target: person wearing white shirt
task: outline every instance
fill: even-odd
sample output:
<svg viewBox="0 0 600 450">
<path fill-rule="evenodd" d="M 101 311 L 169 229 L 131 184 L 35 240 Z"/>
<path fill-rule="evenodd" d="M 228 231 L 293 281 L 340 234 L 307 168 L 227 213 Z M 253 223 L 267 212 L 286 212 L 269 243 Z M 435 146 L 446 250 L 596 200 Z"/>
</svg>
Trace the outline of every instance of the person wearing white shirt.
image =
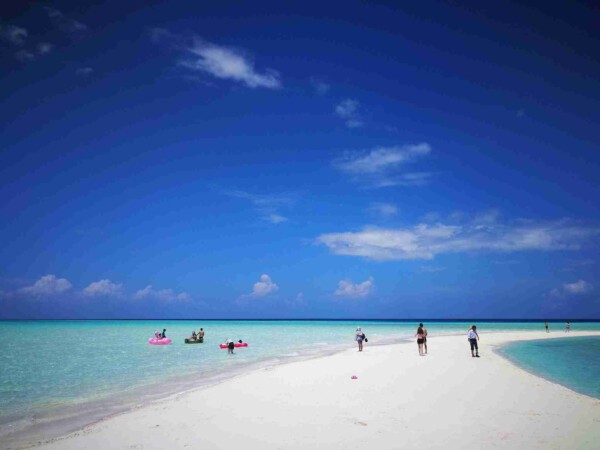
<svg viewBox="0 0 600 450">
<path fill-rule="evenodd" d="M 476 326 L 472 325 L 468 332 L 468 342 L 469 340 L 472 356 L 473 357 L 479 357 L 478 350 L 478 344 L 479 336 L 476 330 Z"/>
</svg>

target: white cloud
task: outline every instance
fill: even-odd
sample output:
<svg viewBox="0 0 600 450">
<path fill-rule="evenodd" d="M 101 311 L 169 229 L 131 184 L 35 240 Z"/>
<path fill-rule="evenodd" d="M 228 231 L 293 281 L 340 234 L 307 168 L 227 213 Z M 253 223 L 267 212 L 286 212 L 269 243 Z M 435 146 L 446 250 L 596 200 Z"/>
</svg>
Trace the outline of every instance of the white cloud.
<svg viewBox="0 0 600 450">
<path fill-rule="evenodd" d="M 175 37 L 167 30 L 162 28 L 156 27 L 154 27 L 149 29 L 151 40 L 155 43 L 159 43 L 164 39 L 172 39 Z"/>
<path fill-rule="evenodd" d="M 149 297 L 153 294 L 152 285 L 147 285 L 146 287 L 142 289 L 137 291 L 133 294 L 133 298 L 137 299 L 141 299 Z"/>
<path fill-rule="evenodd" d="M 426 142 L 414 145 L 410 145 L 389 147 L 378 147 L 367 152 L 349 153 L 342 158 L 334 161 L 334 165 L 340 170 L 352 174 L 371 174 L 384 172 L 392 168 L 396 168 L 402 164 L 412 161 L 417 157 L 424 156 L 430 153 L 431 147 Z"/>
<path fill-rule="evenodd" d="M 256 282 L 253 286 L 252 292 L 249 296 L 256 298 L 263 297 L 271 293 L 275 292 L 280 288 L 276 284 L 272 282 L 271 278 L 266 273 L 260 276 L 260 281 Z"/>
<path fill-rule="evenodd" d="M 0 37 L 5 40 L 15 45 L 23 45 L 28 35 L 28 33 L 26 29 L 17 26 L 9 25 L 0 25 Z"/>
<path fill-rule="evenodd" d="M 567 283 L 563 285 L 564 292 L 575 295 L 587 293 L 593 290 L 593 286 L 589 283 L 583 280 L 579 280 L 573 283 Z"/>
<path fill-rule="evenodd" d="M 89 67 L 83 67 L 76 70 L 76 75 L 84 77 L 86 77 L 92 74 L 93 72 L 93 68 Z"/>
<path fill-rule="evenodd" d="M 268 220 L 272 223 L 277 224 L 284 222 L 288 220 L 287 218 L 282 216 L 278 214 L 271 214 L 268 216 Z"/>
<path fill-rule="evenodd" d="M 37 44 L 37 50 L 38 54 L 43 55 L 51 52 L 53 48 L 53 45 L 49 43 L 45 42 L 44 42 Z"/>
<path fill-rule="evenodd" d="M 175 300 L 186 301 L 191 299 L 191 296 L 185 292 L 177 293 L 170 289 L 154 290 L 151 284 L 146 286 L 146 287 L 134 293 L 133 296 L 134 299 L 154 299 L 166 301 L 171 301 Z"/>
<path fill-rule="evenodd" d="M 387 203 L 374 203 L 370 206 L 369 210 L 374 213 L 386 217 L 395 216 L 398 212 L 398 208 L 395 205 Z"/>
<path fill-rule="evenodd" d="M 194 72 L 201 72 L 209 74 L 217 78 L 231 80 L 242 83 L 251 88 L 256 88 L 261 87 L 271 89 L 277 89 L 281 87 L 281 82 L 279 73 L 271 69 L 266 69 L 261 73 L 257 72 L 251 59 L 244 55 L 239 51 L 234 49 L 216 45 L 199 39 L 195 39 L 193 45 L 187 48 L 187 53 L 193 55 L 182 61 L 181 65 Z"/>
<path fill-rule="evenodd" d="M 261 215 L 263 219 L 274 224 L 279 224 L 288 221 L 288 218 L 280 214 L 278 210 L 282 207 L 288 206 L 293 203 L 292 199 L 288 196 L 284 195 L 256 195 L 244 191 L 234 190 L 232 191 L 225 191 L 224 194 L 237 198 L 244 199 L 250 201 Z"/>
<path fill-rule="evenodd" d="M 372 186 L 376 187 L 406 186 L 422 186 L 427 184 L 433 175 L 432 173 L 428 172 L 415 172 L 411 173 L 406 173 L 398 175 L 392 176 L 383 176 L 374 182 Z"/>
<path fill-rule="evenodd" d="M 403 166 L 429 154 L 431 150 L 430 144 L 425 143 L 387 147 L 377 147 L 369 151 L 353 152 L 348 152 L 343 156 L 333 161 L 333 166 L 339 170 L 350 175 L 357 180 L 365 181 L 375 187 L 399 186 L 419 186 L 427 183 L 432 174 L 428 172 L 402 172 Z"/>
<path fill-rule="evenodd" d="M 389 228 L 365 227 L 362 231 L 330 233 L 319 236 L 316 242 L 327 246 L 333 254 L 357 256 L 375 260 L 400 260 L 431 259 L 440 254 L 472 252 L 502 252 L 506 253 L 529 250 L 545 251 L 560 250 L 577 250 L 592 237 L 600 233 L 600 227 L 580 225 L 567 220 L 550 222 L 518 221 L 514 223 L 495 223 L 486 227 L 476 222 L 448 225 L 440 224 L 420 224 L 404 228 Z"/>
<path fill-rule="evenodd" d="M 484 227 L 496 224 L 501 216 L 500 211 L 496 209 L 490 209 L 476 215 L 473 222 L 476 226 Z"/>
<path fill-rule="evenodd" d="M 59 29 L 66 33 L 71 34 L 81 33 L 87 31 L 88 27 L 84 24 L 78 21 L 72 19 L 68 17 L 60 11 L 54 8 L 48 7 L 43 7 L 49 17 L 55 24 Z"/>
<path fill-rule="evenodd" d="M 176 299 L 179 300 L 184 301 L 188 301 L 192 299 L 191 295 L 186 292 L 182 292 L 178 294 L 177 293 Z"/>
<path fill-rule="evenodd" d="M 35 55 L 29 51 L 25 50 L 20 50 L 15 53 L 15 58 L 20 61 L 23 62 L 29 62 L 34 60 L 35 59 Z"/>
<path fill-rule="evenodd" d="M 550 297 L 560 299 L 568 297 L 579 296 L 590 292 L 593 290 L 593 286 L 589 283 L 583 280 L 579 280 L 572 283 L 567 283 L 563 284 L 560 288 L 555 288 L 550 291 L 549 294 Z"/>
<path fill-rule="evenodd" d="M 50 274 L 42 277 L 34 283 L 34 285 L 26 287 L 20 289 L 19 292 L 26 295 L 43 296 L 48 296 L 62 294 L 68 291 L 72 288 L 72 284 L 67 279 L 61 278 L 56 278 L 55 275 Z"/>
<path fill-rule="evenodd" d="M 344 280 L 340 280 L 338 284 L 338 288 L 335 292 L 336 296 L 348 298 L 363 298 L 369 295 L 373 291 L 374 287 L 374 282 L 372 276 L 369 279 L 361 283 L 357 284 L 353 284 L 351 280 L 346 279 Z"/>
<path fill-rule="evenodd" d="M 327 83 L 317 78 L 311 78 L 310 81 L 315 91 L 318 95 L 325 95 L 330 89 L 330 84 Z"/>
<path fill-rule="evenodd" d="M 85 296 L 92 297 L 118 297 L 122 295 L 122 284 L 116 284 L 107 279 L 103 279 L 97 282 L 93 282 L 82 291 Z"/>
<path fill-rule="evenodd" d="M 359 103 L 358 101 L 351 99 L 345 99 L 338 104 L 335 108 L 336 114 L 341 118 L 345 120 L 345 123 L 348 128 L 357 128 L 362 127 L 363 123 L 358 113 Z"/>
<path fill-rule="evenodd" d="M 431 273 L 435 273 L 445 271 L 446 269 L 445 267 L 441 266 L 421 266 L 420 268 L 421 272 Z"/>
</svg>

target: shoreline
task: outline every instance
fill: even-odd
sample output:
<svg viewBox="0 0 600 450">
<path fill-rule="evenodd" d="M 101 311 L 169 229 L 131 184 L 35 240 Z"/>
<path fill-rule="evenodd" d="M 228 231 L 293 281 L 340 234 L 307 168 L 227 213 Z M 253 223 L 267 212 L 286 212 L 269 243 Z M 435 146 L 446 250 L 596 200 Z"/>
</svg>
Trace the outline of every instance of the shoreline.
<svg viewBox="0 0 600 450">
<path fill-rule="evenodd" d="M 397 351 L 409 355 L 412 349 L 416 354 L 416 349 L 406 345 L 412 342 L 375 345 L 366 346 L 363 354 L 357 355 L 355 349 L 342 350 L 328 356 L 314 355 L 299 360 L 284 362 L 275 365 L 262 362 L 256 367 L 249 371 L 247 369 L 237 374 L 233 378 L 225 379 L 213 384 L 187 389 L 157 400 L 106 416 L 90 424 L 80 427 L 78 431 L 63 436 L 41 441 L 44 448 L 62 448 L 72 446 L 68 448 L 98 448 L 102 446 L 103 438 L 80 444 L 81 439 L 91 439 L 87 436 L 98 435 L 100 430 L 105 430 L 100 435 L 107 433 L 114 439 L 113 434 L 119 435 L 133 423 L 138 423 L 141 418 L 152 421 L 152 415 L 148 412 L 155 409 L 168 410 L 168 414 L 179 417 L 185 422 L 188 417 L 187 413 L 183 413 L 178 406 L 181 402 L 187 403 L 196 399 L 205 400 L 224 395 L 228 403 L 233 405 L 232 411 L 246 409 L 247 405 L 226 394 L 229 389 L 239 393 L 239 387 L 249 380 L 257 383 L 268 391 L 269 382 L 265 386 L 264 379 L 276 374 L 279 382 L 286 380 L 298 383 L 298 375 L 289 371 L 294 369 L 301 374 L 300 378 L 320 377 L 309 369 L 323 365 L 330 366 L 334 362 L 332 370 L 336 369 L 335 361 L 340 360 L 341 366 L 357 363 L 356 356 L 361 357 L 371 354 L 382 356 Z M 486 354 L 485 359 L 491 358 L 493 362 L 518 373 L 521 382 L 528 377 L 534 378 L 535 382 L 551 390 L 557 389 L 566 391 L 572 396 L 580 396 L 592 402 L 598 403 L 598 399 L 580 394 L 563 386 L 529 372 L 496 353 L 494 349 L 499 345 L 518 340 L 551 339 L 584 336 L 600 336 L 599 332 L 572 332 L 570 337 L 554 332 L 550 336 L 542 332 L 514 332 L 509 331 L 486 334 L 482 335 L 481 347 L 493 351 Z M 459 342 L 462 344 L 463 336 L 449 335 L 442 336 L 436 335 L 428 341 L 433 344 L 435 348 L 443 342 L 453 347 Z M 219 437 L 226 438 L 228 433 L 222 429 L 222 436 L 218 433 L 211 438 L 210 445 L 217 448 L 230 448 L 227 443 L 223 447 L 219 447 Z M 179 440 L 174 436 L 170 436 L 161 446 L 172 447 L 178 447 L 171 439 Z M 238 438 L 243 440 L 253 436 L 257 432 L 244 428 L 247 431 Z M 383 366 L 393 365 L 399 361 L 382 359 L 377 363 Z M 19 443 L 14 439 L 10 447 L 4 448 L 23 448 L 25 438 Z M 132 437 L 121 436 L 122 446 L 117 439 L 116 448 L 125 448 L 124 442 Z M 267 414 L 272 413 L 273 405 L 268 403 L 262 406 Z M 209 410 L 217 416 L 223 415 L 222 409 Z M 308 418 L 302 410 L 299 419 L 310 420 L 310 414 Z M 345 376 L 336 381 L 342 385 L 346 385 Z M 29 446 L 40 446 L 39 441 L 33 442 L 29 440 Z M 468 353 L 466 346 L 462 345 L 462 350 L 464 354 Z M 373 385 L 372 389 L 378 392 L 378 385 Z M 595 415 L 600 422 L 600 417 L 596 408 Z M 204 429 L 200 436 L 206 438 Z M 312 432 L 304 437 L 309 440 Z M 315 382 L 315 386 L 319 391 L 319 384 Z M 415 363 L 415 358 L 411 358 L 411 362 Z M 426 359 L 433 361 L 432 356 Z M 275 444 L 271 441 L 267 446 Z M 291 393 L 283 390 L 286 395 Z M 246 396 L 252 393 L 244 392 Z M 327 391 L 320 394 L 327 395 Z M 249 414 L 251 420 L 253 414 Z M 309 444 L 303 441 L 305 446 Z"/>
<path fill-rule="evenodd" d="M 166 402 L 178 397 L 213 387 L 225 382 L 263 370 L 270 370 L 280 366 L 327 357 L 348 351 L 350 347 L 346 344 L 340 344 L 308 353 L 288 354 L 251 362 L 241 362 L 238 367 L 228 369 L 227 373 L 214 375 L 189 381 L 191 374 L 168 376 L 165 381 L 170 385 L 165 388 L 158 384 L 143 385 L 134 387 L 129 391 L 109 394 L 108 396 L 83 402 L 84 414 L 81 413 L 82 404 L 74 403 L 56 407 L 40 416 L 32 419 L 21 417 L 0 424 L 0 449 L 30 448 L 60 438 L 118 416 Z M 370 344 L 371 347 L 404 344 L 410 342 L 410 338 L 402 334 L 383 338 Z M 26 424 L 15 431 L 5 431 L 22 423 Z M 119 403 L 115 405 L 113 401 L 118 399 Z"/>
<path fill-rule="evenodd" d="M 135 386 L 131 390 L 112 394 L 80 403 L 73 403 L 56 407 L 52 410 L 43 412 L 39 417 L 31 418 L 18 416 L 13 419 L 0 424 L 0 449 L 26 448 L 68 435 L 82 429 L 99 423 L 105 420 L 143 408 L 152 406 L 179 396 L 212 387 L 236 378 L 266 369 L 271 369 L 284 365 L 323 358 L 349 351 L 355 347 L 355 343 L 327 346 L 315 351 L 281 355 L 251 362 L 241 362 L 239 366 L 233 369 L 229 368 L 226 373 L 190 380 L 191 374 L 171 375 L 165 379 L 167 387 L 156 384 Z M 370 342 L 369 347 L 410 344 L 414 339 L 404 334 L 383 337 Z M 435 336 L 459 336 L 457 332 L 442 332 Z M 15 431 L 6 430 L 24 424 Z M 8 447 L 6 443 L 12 443 Z"/>
</svg>

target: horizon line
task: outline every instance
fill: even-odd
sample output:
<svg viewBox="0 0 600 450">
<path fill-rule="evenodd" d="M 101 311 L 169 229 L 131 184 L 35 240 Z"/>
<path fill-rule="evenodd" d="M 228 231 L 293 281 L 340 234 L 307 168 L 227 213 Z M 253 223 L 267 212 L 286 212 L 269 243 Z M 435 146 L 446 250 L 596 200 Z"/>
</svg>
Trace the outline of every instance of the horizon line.
<svg viewBox="0 0 600 450">
<path fill-rule="evenodd" d="M 420 322 L 424 321 L 437 322 L 470 322 L 474 321 L 485 322 L 563 322 L 600 322 L 600 318 L 492 318 L 0 318 L 0 322 L 37 321 L 162 321 L 268 321 L 364 321 L 399 322 L 416 321 Z"/>
</svg>

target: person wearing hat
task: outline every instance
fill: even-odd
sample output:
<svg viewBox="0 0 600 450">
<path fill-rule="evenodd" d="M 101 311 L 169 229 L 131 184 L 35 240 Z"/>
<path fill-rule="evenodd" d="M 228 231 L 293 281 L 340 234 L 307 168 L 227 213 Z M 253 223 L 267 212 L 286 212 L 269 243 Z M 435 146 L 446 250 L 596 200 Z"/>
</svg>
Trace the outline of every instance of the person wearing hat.
<svg viewBox="0 0 600 450">
<path fill-rule="evenodd" d="M 355 339 L 358 344 L 358 351 L 362 353 L 363 347 L 363 342 L 366 338 L 365 334 L 362 331 L 360 327 L 357 327 L 355 334 Z"/>
</svg>

